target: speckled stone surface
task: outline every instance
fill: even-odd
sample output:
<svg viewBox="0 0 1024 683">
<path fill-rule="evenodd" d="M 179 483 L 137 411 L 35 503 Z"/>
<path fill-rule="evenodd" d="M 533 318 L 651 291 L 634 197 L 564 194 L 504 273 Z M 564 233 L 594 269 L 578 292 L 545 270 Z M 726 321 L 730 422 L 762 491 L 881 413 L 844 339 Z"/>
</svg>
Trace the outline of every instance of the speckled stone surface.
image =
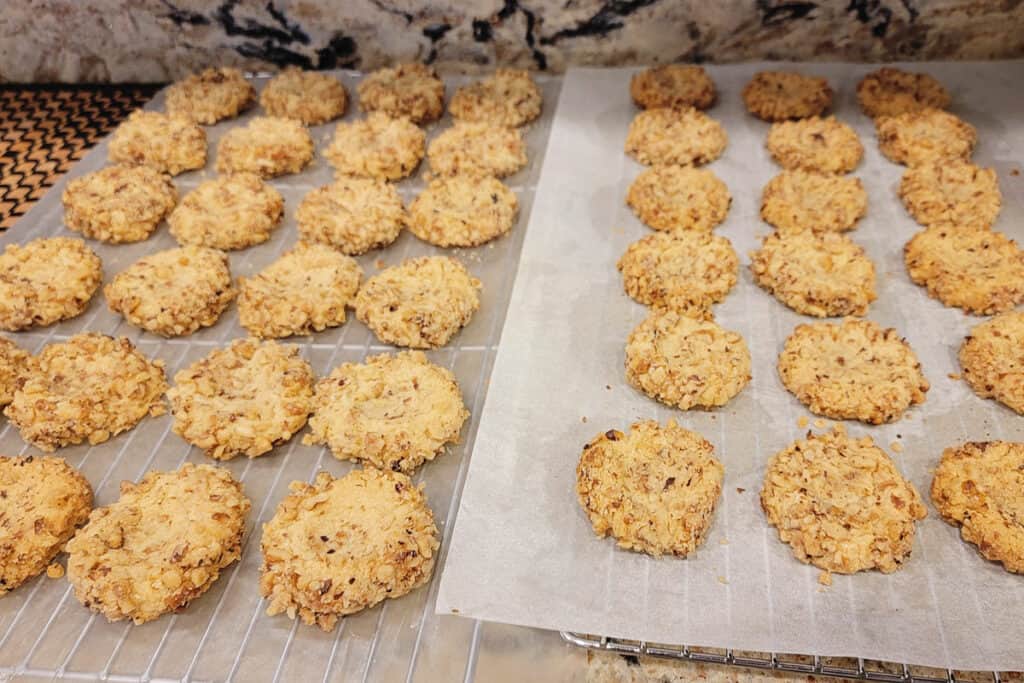
<svg viewBox="0 0 1024 683">
<path fill-rule="evenodd" d="M 1024 57 L 1024 1 L 1008 0 L 326 0 L 6 0 L 0 19 L 0 81 L 166 81 L 208 64 L 234 64 L 258 72 L 293 63 L 307 68 L 374 68 L 396 60 L 423 60 L 451 70 L 471 70 L 503 65 L 559 71 L 570 65 L 616 65 L 682 61 L 737 61 L 751 59 L 875 61 L 918 59 L 984 59 Z"/>
</svg>

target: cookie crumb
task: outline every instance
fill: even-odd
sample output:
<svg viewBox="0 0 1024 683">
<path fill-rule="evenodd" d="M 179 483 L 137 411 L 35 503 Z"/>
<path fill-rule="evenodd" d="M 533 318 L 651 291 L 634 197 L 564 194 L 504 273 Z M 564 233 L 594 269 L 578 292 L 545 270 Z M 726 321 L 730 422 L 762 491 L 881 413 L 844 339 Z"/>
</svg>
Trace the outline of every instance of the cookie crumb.
<svg viewBox="0 0 1024 683">
<path fill-rule="evenodd" d="M 746 489 L 742 487 L 737 487 L 735 491 L 739 494 L 745 493 Z"/>
<path fill-rule="evenodd" d="M 831 572 L 826 570 L 821 572 L 818 577 L 818 583 L 824 586 L 828 586 L 832 585 L 832 577 Z"/>
<path fill-rule="evenodd" d="M 52 579 L 58 579 L 63 577 L 65 573 L 64 567 L 59 562 L 54 562 L 46 567 L 46 576 Z"/>
<path fill-rule="evenodd" d="M 819 429 L 823 429 L 826 428 L 828 423 L 824 420 L 820 419 L 816 419 L 814 422 L 814 426 Z"/>
<path fill-rule="evenodd" d="M 950 373 L 947 375 L 949 379 L 954 380 L 958 380 L 962 379 L 962 377 L 960 373 Z"/>
<path fill-rule="evenodd" d="M 901 453 L 903 450 L 903 445 L 897 441 L 893 441 L 890 445 L 891 450 L 895 453 Z"/>
<path fill-rule="evenodd" d="M 1020 176 L 1021 172 L 1019 168 L 1014 168 L 1010 170 L 1010 175 L 1016 176 Z"/>
<path fill-rule="evenodd" d="M 582 416 L 581 418 L 581 422 L 585 424 L 588 420 L 586 416 Z"/>
<path fill-rule="evenodd" d="M 807 416 L 800 416 L 797 420 L 798 427 L 802 429 L 807 427 L 809 420 Z"/>
<path fill-rule="evenodd" d="M 721 575 L 717 577 L 718 582 L 722 584 L 723 585 L 728 585 L 728 581 L 726 577 Z"/>
</svg>

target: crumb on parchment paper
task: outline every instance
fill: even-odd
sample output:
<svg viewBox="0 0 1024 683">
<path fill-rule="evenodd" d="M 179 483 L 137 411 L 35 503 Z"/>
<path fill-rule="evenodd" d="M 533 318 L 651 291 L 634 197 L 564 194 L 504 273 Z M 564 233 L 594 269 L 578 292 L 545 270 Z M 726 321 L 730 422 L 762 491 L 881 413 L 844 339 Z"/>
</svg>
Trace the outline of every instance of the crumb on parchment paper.
<svg viewBox="0 0 1024 683">
<path fill-rule="evenodd" d="M 820 573 L 818 577 L 818 583 L 824 586 L 828 586 L 832 585 L 832 573 L 826 570 Z"/>
<path fill-rule="evenodd" d="M 809 423 L 809 419 L 805 416 L 800 416 L 797 420 L 798 427 L 802 429 L 807 427 Z"/>
<path fill-rule="evenodd" d="M 903 450 L 903 445 L 897 441 L 893 441 L 890 445 L 891 450 L 896 453 L 901 453 Z"/>
<path fill-rule="evenodd" d="M 954 380 L 960 380 L 962 376 L 958 373 L 949 373 L 947 378 Z"/>
<path fill-rule="evenodd" d="M 58 562 L 54 562 L 46 567 L 46 576 L 52 579 L 58 579 L 64 576 L 65 572 L 64 567 Z"/>
</svg>

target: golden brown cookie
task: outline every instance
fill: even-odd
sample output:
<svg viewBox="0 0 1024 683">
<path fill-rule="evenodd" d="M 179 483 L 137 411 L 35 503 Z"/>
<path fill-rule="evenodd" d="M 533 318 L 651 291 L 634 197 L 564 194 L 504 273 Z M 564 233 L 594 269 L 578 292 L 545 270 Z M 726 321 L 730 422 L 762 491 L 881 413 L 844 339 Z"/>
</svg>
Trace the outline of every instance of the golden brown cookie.
<svg viewBox="0 0 1024 683">
<path fill-rule="evenodd" d="M 395 118 L 380 112 L 373 112 L 363 119 L 338 124 L 331 144 L 323 153 L 339 174 L 375 178 L 383 180 L 397 180 L 412 174 L 425 154 L 425 133 L 407 118 Z"/>
<path fill-rule="evenodd" d="M 518 200 L 515 193 L 498 179 L 488 176 L 460 175 L 434 178 L 409 206 L 407 224 L 410 232 L 420 239 L 440 247 L 470 247 L 486 243 L 508 232 L 514 226 L 518 213 Z"/>
<path fill-rule="evenodd" d="M 9 339 L 0 336 L 0 408 L 10 404 L 16 391 L 21 385 L 28 371 L 31 355 Z"/>
<path fill-rule="evenodd" d="M 372 467 L 353 471 L 338 480 L 326 472 L 320 472 L 312 485 L 293 481 L 290 494 L 280 503 L 273 518 L 263 526 L 261 545 L 263 560 L 260 571 L 260 593 L 268 602 L 268 615 L 283 613 L 330 632 L 340 617 L 366 609 L 386 599 L 400 597 L 427 583 L 432 575 L 440 537 L 422 489 L 401 473 L 378 470 Z"/>
<path fill-rule="evenodd" d="M 340 117 L 345 113 L 347 102 L 347 93 L 340 81 L 332 75 L 311 71 L 306 71 L 293 67 L 288 67 L 269 81 L 260 94 L 260 104 L 271 116 L 295 119 L 308 126 L 322 124 Z"/>
<path fill-rule="evenodd" d="M 896 115 L 928 108 L 945 109 L 950 105 L 950 95 L 943 85 L 928 74 L 907 72 L 891 67 L 883 67 L 866 75 L 857 85 L 857 98 L 864 113 L 873 118 Z"/>
<path fill-rule="evenodd" d="M 907 169 L 902 178 L 899 188 L 899 194 L 909 213 L 923 226 L 936 226 L 990 228 L 998 216 L 1001 206 L 1001 195 L 995 170 L 991 168 L 982 168 L 964 160 L 947 159 L 924 163 Z"/>
<path fill-rule="evenodd" d="M 495 125 L 510 127 L 519 127 L 531 122 L 540 116 L 542 105 L 542 94 L 527 70 L 507 69 L 496 69 L 493 75 L 469 85 L 458 88 L 452 98 L 448 109 L 453 118 L 462 121 L 485 122 Z"/>
<path fill-rule="evenodd" d="M 312 190 L 304 196 L 296 212 L 299 236 L 305 240 L 329 245 L 349 255 L 356 255 L 391 244 L 399 236 L 405 221 L 405 212 L 401 198 L 395 186 L 383 180 L 350 176 L 338 176 L 332 184 Z"/>
<path fill-rule="evenodd" d="M 193 245 L 225 250 L 241 249 L 266 242 L 280 223 L 285 202 L 280 193 L 256 174 L 243 172 L 220 176 L 203 182 L 185 196 L 168 218 L 170 232 L 181 245 Z"/>
<path fill-rule="evenodd" d="M 0 256 L 0 329 L 16 331 L 47 325 L 76 316 L 83 312 L 102 281 L 102 268 L 100 259 L 81 239 L 62 237 L 35 239 L 24 245 L 8 245 Z"/>
<path fill-rule="evenodd" d="M 869 304 L 876 299 L 874 265 L 863 249 L 846 236 L 838 233 L 789 232 L 774 233 L 764 238 L 761 249 L 750 253 L 750 267 L 754 280 L 760 287 L 797 312 L 818 317 L 849 316 L 862 316 L 867 313 Z"/>
<path fill-rule="evenodd" d="M 136 110 L 115 130 L 109 142 L 108 155 L 109 161 L 131 165 L 145 165 L 173 176 L 185 171 L 204 168 L 207 157 L 207 138 L 204 130 L 190 119 L 183 116 L 170 115 L 159 112 Z"/>
<path fill-rule="evenodd" d="M 764 121 L 779 121 L 789 119 L 798 119 L 820 115 L 831 107 L 833 92 L 824 78 L 807 76 L 792 72 L 769 71 L 756 73 L 743 89 L 742 96 L 747 110 Z"/>
<path fill-rule="evenodd" d="M 620 547 L 657 556 L 664 554 L 686 557 L 697 549 L 704 541 L 720 496 L 724 474 L 724 467 L 714 456 L 714 447 L 701 436 L 670 421 L 663 427 L 653 420 L 633 423 L 628 434 L 612 429 L 598 435 L 585 446 L 576 470 L 576 491 L 580 505 L 587 514 L 597 537 L 613 536 Z"/>
<path fill-rule="evenodd" d="M 924 402 L 929 385 L 922 372 L 920 363 L 907 342 L 893 328 L 883 328 L 873 321 L 850 318 L 837 324 L 824 322 L 798 325 L 786 341 L 778 362 L 779 373 L 785 387 L 813 413 L 835 419 L 853 419 L 872 424 L 896 421 L 910 406 Z"/>
<path fill-rule="evenodd" d="M 198 73 L 194 73 L 170 86 L 166 94 L 166 106 L 168 113 L 182 115 L 205 125 L 213 124 L 222 119 L 233 118 L 251 106 L 255 97 L 255 90 L 238 69 L 227 67 L 208 68 Z"/>
<path fill-rule="evenodd" d="M 31 361 L 23 383 L 4 412 L 25 441 L 47 452 L 88 440 L 91 445 L 99 444 L 133 427 L 147 415 L 157 416 L 165 412 L 163 395 L 167 387 L 162 360 L 151 361 L 139 352 L 127 338 L 115 338 L 95 333 L 81 333 L 65 341 L 48 345 Z"/>
<path fill-rule="evenodd" d="M 917 284 L 926 287 L 930 296 L 937 299 L 947 306 L 961 308 L 966 312 L 978 315 L 989 315 L 1009 310 L 1024 301 L 1024 254 L 1016 243 L 1000 232 L 979 228 L 935 226 L 919 232 L 904 247 L 904 259 L 910 278 Z"/>
<path fill-rule="evenodd" d="M 266 116 L 253 118 L 244 126 L 233 128 L 222 137 L 217 148 L 217 169 L 219 173 L 232 173 L 249 172 L 257 174 L 263 178 L 271 178 L 286 174 L 298 173 L 312 161 L 314 152 L 314 143 L 307 129 L 299 122 L 293 119 Z"/>
<path fill-rule="evenodd" d="M 693 107 L 699 109 L 708 109 L 715 103 L 717 95 L 714 83 L 703 67 L 697 65 L 668 64 L 646 69 L 634 75 L 630 82 L 630 93 L 635 105 L 643 109 L 664 107 L 677 108 Z"/>
<path fill-rule="evenodd" d="M 420 351 L 405 351 L 393 355 L 383 354 L 367 358 L 364 363 L 343 363 L 317 383 L 314 402 L 315 411 L 310 420 L 310 433 L 303 439 L 306 444 L 326 444 L 337 459 L 359 461 L 380 469 L 411 474 L 421 465 L 443 453 L 448 444 L 457 444 L 463 423 L 469 417 L 455 376 L 448 369 L 432 364 Z"/>
<path fill-rule="evenodd" d="M 695 407 L 711 408 L 723 405 L 741 391 L 751 379 L 751 360 L 749 350 L 741 335 L 722 328 L 710 320 L 702 320 L 669 310 L 656 310 L 630 333 L 625 352 L 626 377 L 630 385 L 662 403 L 685 410 Z"/>
<path fill-rule="evenodd" d="M 976 325 L 965 339 L 959 350 L 959 359 L 964 379 L 978 395 L 984 398 L 993 398 L 1019 413 L 1024 414 L 1024 311 L 1008 311 Z"/>
<path fill-rule="evenodd" d="M 730 208 L 731 196 L 727 187 L 714 173 L 709 170 L 676 165 L 662 165 L 645 170 L 631 184 L 625 201 L 643 222 L 653 229 L 672 232 L 687 230 L 710 231 L 724 220 Z"/>
<path fill-rule="evenodd" d="M 145 240 L 154 231 L 161 220 L 171 212 L 178 200 L 177 191 L 169 176 L 147 166 L 132 166 L 118 165 L 105 168 L 70 181 L 63 192 L 64 218 L 67 228 L 89 238 L 116 244 Z"/>
<path fill-rule="evenodd" d="M 893 116 L 879 117 L 875 122 L 879 148 L 882 153 L 893 162 L 909 166 L 938 161 L 969 159 L 977 142 L 977 134 L 975 128 L 951 113 L 937 109 L 923 109 Z"/>
<path fill-rule="evenodd" d="M 520 130 L 491 124 L 486 122 L 457 122 L 454 126 L 445 130 L 432 141 L 426 152 L 432 173 L 440 175 L 488 175 L 500 178 L 514 174 L 527 164 L 526 146 Z"/>
<path fill-rule="evenodd" d="M 187 463 L 175 472 L 149 471 L 136 485 L 124 480 L 118 501 L 93 511 L 88 522 L 68 544 L 67 577 L 79 602 L 111 621 L 130 619 L 140 625 L 167 613 L 181 611 L 210 588 L 219 577 L 222 570 L 240 558 L 245 523 L 251 504 L 238 481 L 225 468 Z"/>
<path fill-rule="evenodd" d="M 834 116 L 822 117 L 814 116 L 794 121 L 782 121 L 772 124 L 766 140 L 766 147 L 777 163 L 786 169 L 828 174 L 845 174 L 856 168 L 863 156 L 863 147 L 855 131 L 848 125 L 837 120 Z"/>
<path fill-rule="evenodd" d="M 625 144 L 625 152 L 641 163 L 647 165 L 701 165 L 717 159 L 726 147 L 728 139 L 725 130 L 718 121 L 695 109 L 654 108 L 640 112 L 631 122 Z"/>
<path fill-rule="evenodd" d="M 783 171 L 768 182 L 763 190 L 760 214 L 762 218 L 782 232 L 800 232 L 809 230 L 819 232 L 840 232 L 852 229 L 867 212 L 867 194 L 859 178 L 820 174 L 801 171 Z"/>
<path fill-rule="evenodd" d="M 479 307 L 479 291 L 482 286 L 479 280 L 472 276 L 461 262 L 454 258 L 442 256 L 425 256 L 406 260 L 402 264 L 386 269 L 370 279 L 360 288 L 355 301 L 355 308 L 358 319 L 368 326 L 382 342 L 405 347 L 423 349 L 444 346 L 460 328 L 466 325 Z"/>
<path fill-rule="evenodd" d="M 418 63 L 403 63 L 393 67 L 379 69 L 366 76 L 357 88 L 361 110 L 368 112 L 381 112 L 391 117 L 405 117 L 416 123 L 427 123 L 437 120 L 443 114 L 445 88 L 433 67 Z"/>
<path fill-rule="evenodd" d="M 915 487 L 899 473 L 890 457 L 868 437 L 853 440 L 838 426 L 832 433 L 808 436 L 776 454 L 768 463 L 760 499 L 767 521 L 778 529 L 780 539 L 791 546 L 795 558 L 829 572 L 848 574 L 873 569 L 889 574 L 901 568 L 912 552 L 916 523 L 928 514 Z"/>
</svg>

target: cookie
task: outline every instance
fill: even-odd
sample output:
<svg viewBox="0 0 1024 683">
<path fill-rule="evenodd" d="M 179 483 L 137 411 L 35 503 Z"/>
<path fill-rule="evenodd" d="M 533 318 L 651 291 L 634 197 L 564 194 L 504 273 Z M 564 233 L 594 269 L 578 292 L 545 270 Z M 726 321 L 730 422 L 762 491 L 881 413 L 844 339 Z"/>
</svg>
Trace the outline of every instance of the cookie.
<svg viewBox="0 0 1024 683">
<path fill-rule="evenodd" d="M 102 281 L 101 259 L 80 239 L 61 237 L 35 239 L 23 245 L 9 244 L 0 255 L 0 329 L 16 331 L 47 325 L 74 317 L 83 312 Z"/>
<path fill-rule="evenodd" d="M 358 319 L 368 326 L 380 341 L 398 346 L 423 349 L 444 346 L 460 328 L 466 325 L 479 306 L 480 281 L 471 275 L 459 260 L 443 256 L 424 257 L 405 260 L 401 265 L 388 268 L 370 279 L 360 288 L 355 301 L 355 309 Z"/>
<path fill-rule="evenodd" d="M 161 251 L 141 258 L 116 276 L 103 289 L 110 310 L 120 314 L 130 323 L 145 330 L 167 337 L 189 335 L 200 328 L 214 325 L 236 294 L 230 274 L 228 256 L 223 252 L 205 247 L 188 246 Z"/>
<path fill-rule="evenodd" d="M 911 280 L 927 289 L 929 296 L 937 299 L 947 306 L 962 308 L 965 312 L 977 315 L 989 315 L 1009 310 L 1024 301 L 1024 254 L 1016 243 L 1001 232 L 978 228 L 935 226 L 921 231 L 904 246 L 904 260 Z"/>
<path fill-rule="evenodd" d="M 356 255 L 391 244 L 399 236 L 405 221 L 405 212 L 400 195 L 394 185 L 382 180 L 349 176 L 338 176 L 332 184 L 312 190 L 304 196 L 296 212 L 299 235 L 303 240 L 327 244 L 349 255 Z"/>
<path fill-rule="evenodd" d="M 768 463 L 760 499 L 767 521 L 778 529 L 780 539 L 791 546 L 794 558 L 826 571 L 846 574 L 875 569 L 887 574 L 900 569 L 912 553 L 916 521 L 926 518 L 927 513 L 920 496 L 912 484 L 901 475 L 888 455 L 868 437 L 853 440 L 838 426 L 832 433 L 808 436 L 774 455 Z"/>
<path fill-rule="evenodd" d="M 435 178 L 411 203 L 408 210 L 407 225 L 411 233 L 428 243 L 443 247 L 469 247 L 483 244 L 507 233 L 513 226 L 518 215 L 518 200 L 514 192 L 494 177 L 460 175 L 448 177 Z"/>
<path fill-rule="evenodd" d="M 171 212 L 178 200 L 177 191 L 169 176 L 147 166 L 132 166 L 118 165 L 104 168 L 73 180 L 68 183 L 62 195 L 65 227 L 89 238 L 111 243 L 129 243 L 147 239 L 162 219 Z"/>
<path fill-rule="evenodd" d="M 405 117 L 416 123 L 427 123 L 437 120 L 443 114 L 445 89 L 444 85 L 432 67 L 419 63 L 403 63 L 393 67 L 379 69 L 366 76 L 357 88 L 361 110 L 368 112 L 381 112 L 391 117 Z"/>
<path fill-rule="evenodd" d="M 962 539 L 975 545 L 986 559 L 1002 563 L 1008 572 L 1024 573 L 1024 444 L 1003 441 L 965 443 L 945 450 L 932 480 L 931 497 L 943 519 L 960 528 Z"/>
<path fill-rule="evenodd" d="M 260 593 L 268 602 L 268 615 L 287 613 L 289 617 L 331 632 L 340 617 L 366 609 L 388 598 L 398 598 L 427 583 L 432 575 L 440 538 L 422 489 L 401 473 L 365 468 L 336 479 L 326 472 L 320 472 L 312 485 L 293 481 L 290 494 L 279 505 L 273 518 L 263 526 L 261 545 L 263 560 L 260 570 Z"/>
<path fill-rule="evenodd" d="M 241 454 L 253 459 L 270 451 L 277 445 L 286 442 L 305 425 L 312 406 L 314 375 L 309 365 L 300 355 L 297 347 L 269 341 L 261 342 L 249 339 L 236 339 L 229 346 L 218 349 L 174 375 L 174 385 L 167 393 L 174 419 L 173 431 L 214 459 L 229 460 Z"/>
<path fill-rule="evenodd" d="M 1001 206 L 1001 195 L 995 170 L 991 168 L 982 168 L 963 160 L 947 159 L 925 163 L 907 169 L 902 178 L 899 188 L 899 193 L 904 205 L 917 222 L 926 226 L 971 227 L 990 228 L 998 216 Z"/>
<path fill-rule="evenodd" d="M 663 165 L 644 170 L 631 184 L 628 191 L 626 201 L 640 220 L 653 229 L 664 231 L 682 231 L 687 230 L 710 231 L 724 220 L 730 208 L 731 196 L 726 185 L 710 170 L 674 165 Z"/>
<path fill-rule="evenodd" d="M 208 68 L 198 73 L 194 73 L 168 87 L 166 95 L 166 108 L 168 113 L 182 115 L 202 124 L 209 125 L 223 119 L 233 118 L 251 106 L 255 97 L 255 90 L 238 69 L 227 67 Z"/>
<path fill-rule="evenodd" d="M 440 175 L 487 175 L 501 178 L 514 174 L 527 164 L 526 146 L 520 129 L 498 126 L 485 122 L 457 122 L 454 126 L 445 130 L 432 141 L 426 152 L 432 173 Z"/>
<path fill-rule="evenodd" d="M 862 316 L 867 313 L 869 304 L 876 299 L 874 265 L 863 249 L 846 236 L 838 233 L 787 232 L 773 233 L 765 238 L 760 249 L 750 253 L 750 269 L 756 284 L 798 313 L 819 317 L 850 316 Z"/>
<path fill-rule="evenodd" d="M 410 474 L 425 462 L 430 461 L 443 452 L 447 445 L 457 443 L 463 424 L 469 416 L 456 378 L 448 369 L 432 364 L 421 351 L 405 351 L 393 355 L 383 354 L 367 358 L 364 363 L 343 363 L 318 382 L 314 398 L 315 411 L 310 420 L 310 433 L 303 439 L 306 444 L 326 444 L 337 459 L 359 461 L 383 470 L 398 471 Z"/>
<path fill-rule="evenodd" d="M 686 231 L 673 234 L 661 233 L 648 236 L 631 244 L 616 266 L 622 274 L 626 293 L 640 303 L 656 307 L 684 311 L 722 301 L 736 283 L 739 263 L 737 255 L 728 239 L 702 232 Z"/>
<path fill-rule="evenodd" d="M 457 89 L 447 109 L 453 118 L 462 121 L 484 122 L 505 127 L 519 127 L 531 122 L 539 117 L 542 109 L 542 93 L 528 71 L 513 69 L 497 69 L 492 76 Z"/>
<path fill-rule="evenodd" d="M 344 87 L 338 79 L 328 74 L 288 67 L 268 82 L 260 94 L 260 104 L 270 116 L 295 119 L 308 126 L 322 124 L 340 117 L 345 113 L 347 102 L 347 94 Z"/>
<path fill-rule="evenodd" d="M 280 223 L 285 202 L 280 193 L 254 173 L 243 172 L 219 176 L 201 183 L 184 197 L 168 218 L 170 232 L 181 245 L 203 246 L 223 250 L 242 249 L 266 242 Z"/>
<path fill-rule="evenodd" d="M 695 109 L 652 108 L 641 112 L 631 122 L 625 144 L 625 152 L 641 163 L 647 165 L 701 165 L 717 159 L 726 147 L 728 139 L 724 128 L 715 120 Z"/>
<path fill-rule="evenodd" d="M 137 625 L 183 609 L 209 589 L 219 577 L 222 570 L 240 558 L 245 522 L 252 505 L 239 484 L 225 468 L 187 463 L 176 471 L 149 471 L 138 483 L 122 482 L 118 501 L 93 511 L 88 522 L 67 545 L 67 577 L 80 603 L 111 621 L 130 619 Z"/>
<path fill-rule="evenodd" d="M 376 178 L 383 180 L 398 180 L 412 174 L 425 154 L 425 133 L 408 119 L 392 117 L 380 112 L 373 112 L 363 119 L 337 125 L 331 145 L 324 151 L 324 155 L 340 175 L 347 175 Z"/>
<path fill-rule="evenodd" d="M 784 171 L 767 182 L 762 194 L 760 214 L 763 219 L 781 232 L 800 232 L 804 231 L 829 232 L 840 232 L 853 229 L 857 222 L 867 213 L 867 194 L 859 178 L 795 171 Z"/>
<path fill-rule="evenodd" d="M 30 363 L 22 385 L 4 412 L 25 441 L 44 451 L 51 452 L 61 447 L 87 441 L 92 445 L 103 443 L 118 434 L 132 428 L 147 415 L 158 416 L 165 412 L 163 395 L 167 387 L 162 361 L 147 359 L 126 337 L 115 338 L 95 333 L 81 333 L 65 341 L 48 345 Z"/>
<path fill-rule="evenodd" d="M 897 115 L 929 108 L 944 109 L 950 105 L 950 95 L 941 83 L 928 74 L 908 72 L 889 67 L 883 67 L 866 75 L 857 85 L 857 98 L 864 113 L 871 118 Z"/>
<path fill-rule="evenodd" d="M 717 95 L 714 83 L 703 67 L 695 65 L 667 64 L 646 69 L 634 75 L 630 82 L 630 94 L 636 106 L 645 109 L 662 107 L 708 109 L 715 103 Z"/>
<path fill-rule="evenodd" d="M 576 470 L 576 491 L 580 505 L 586 513 L 597 537 L 612 536 L 620 547 L 657 556 L 665 554 L 685 557 L 694 552 L 704 541 L 721 493 L 725 467 L 714 457 L 714 447 L 701 436 L 670 421 L 663 427 L 653 420 L 633 423 L 628 434 L 611 428 L 585 445 Z"/>
<path fill-rule="evenodd" d="M 1024 414 L 1024 312 L 1008 311 L 976 325 L 965 339 L 959 350 L 959 359 L 963 378 L 981 398 L 993 398 L 1019 413 Z"/>
<path fill-rule="evenodd" d="M 312 161 L 314 152 L 314 143 L 307 129 L 299 122 L 292 119 L 266 116 L 252 118 L 246 125 L 230 129 L 221 139 L 217 148 L 217 169 L 219 173 L 230 173 L 249 172 L 257 174 L 263 178 L 271 178 L 286 174 L 298 173 Z"/>
<path fill-rule="evenodd" d="M 778 360 L 778 371 L 784 386 L 814 414 L 835 419 L 854 419 L 870 424 L 881 424 L 897 420 L 910 406 L 924 402 L 929 385 L 922 372 L 920 363 L 908 343 L 893 328 L 883 328 L 873 321 L 851 318 L 835 324 L 823 322 L 798 325 L 786 341 Z"/>
<path fill-rule="evenodd" d="M 27 372 L 31 356 L 28 352 L 23 350 L 16 344 L 8 339 L 0 337 L 0 408 L 10 404 L 16 391 L 20 387 Z"/>
<path fill-rule="evenodd" d="M 893 162 L 909 166 L 914 166 L 930 162 L 969 159 L 977 142 L 977 134 L 975 128 L 951 113 L 937 109 L 923 109 L 893 116 L 879 117 L 875 122 L 879 148 L 882 153 Z"/>
<path fill-rule="evenodd" d="M 668 310 L 656 310 L 630 333 L 625 350 L 626 377 L 630 385 L 662 403 L 684 410 L 692 408 L 711 408 L 723 405 L 741 391 L 751 379 L 751 360 L 749 350 L 741 335 L 722 328 L 712 321 L 699 319 Z"/>
<path fill-rule="evenodd" d="M 72 536 L 77 528 L 86 521 L 92 508 L 93 494 L 89 482 L 61 457 L 6 457 L 0 456 L 0 497 L 4 502 L 2 514 L 3 542 L 0 546 L 0 597 L 43 572 Z"/>
<path fill-rule="evenodd" d="M 109 142 L 108 157 L 112 162 L 149 166 L 162 173 L 177 175 L 185 171 L 204 168 L 207 157 L 207 138 L 204 130 L 190 119 L 183 116 L 170 115 L 159 112 L 136 110 L 116 128 Z"/>
<path fill-rule="evenodd" d="M 299 242 L 289 251 L 251 278 L 239 278 L 238 310 L 240 324 L 251 334 L 260 338 L 277 338 L 308 334 L 344 324 L 346 318 L 346 307 L 352 304 L 362 276 L 362 270 L 356 261 L 330 246 L 313 243 Z"/>
<path fill-rule="evenodd" d="M 780 121 L 788 119 L 799 119 L 820 115 L 831 107 L 833 93 L 825 78 L 807 76 L 793 72 L 768 71 L 756 73 L 743 89 L 742 97 L 748 112 L 765 121 Z"/>
<path fill-rule="evenodd" d="M 837 120 L 832 116 L 824 117 L 812 116 L 805 119 L 773 123 L 766 138 L 766 146 L 775 161 L 784 168 L 826 174 L 845 174 L 856 168 L 863 156 L 863 147 L 855 131 L 848 125 Z"/>
</svg>

